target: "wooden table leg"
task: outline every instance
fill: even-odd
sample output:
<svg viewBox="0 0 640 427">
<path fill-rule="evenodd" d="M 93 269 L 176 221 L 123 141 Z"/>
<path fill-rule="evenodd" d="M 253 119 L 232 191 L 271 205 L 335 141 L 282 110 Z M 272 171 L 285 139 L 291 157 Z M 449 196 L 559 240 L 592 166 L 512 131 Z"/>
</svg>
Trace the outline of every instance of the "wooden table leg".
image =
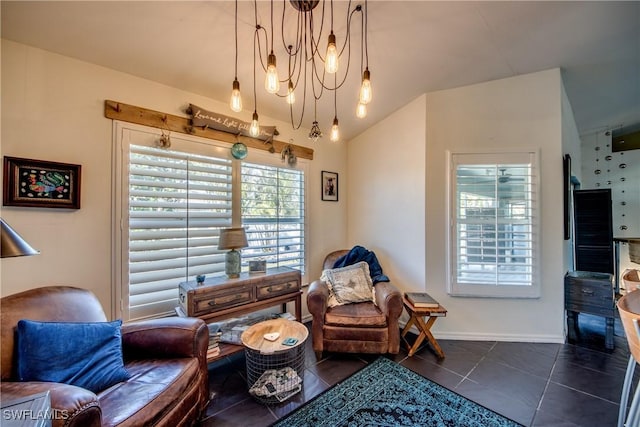
<svg viewBox="0 0 640 427">
<path fill-rule="evenodd" d="M 437 319 L 437 316 L 430 316 L 426 323 L 422 317 L 412 313 L 411 317 L 407 323 L 400 336 L 404 339 L 408 349 L 408 356 L 412 356 L 416 353 L 420 346 L 426 338 L 431 345 L 438 357 L 443 358 L 445 357 L 444 353 L 433 335 L 431 334 L 430 329 Z M 405 338 L 410 328 L 415 324 L 419 332 L 419 333 L 413 345 L 410 345 Z"/>
<path fill-rule="evenodd" d="M 419 344 L 417 340 L 412 346 L 405 338 L 408 333 L 409 333 L 411 328 L 416 322 L 416 315 L 412 312 L 410 319 L 406 324 L 401 334 L 401 336 L 405 343 L 408 351 L 408 355 L 411 356 L 417 351 Z"/>
<path fill-rule="evenodd" d="M 300 294 L 296 297 L 295 302 L 295 313 L 296 319 L 298 322 L 302 322 L 302 305 L 301 294 Z"/>
<path fill-rule="evenodd" d="M 605 348 L 608 350 L 613 350 L 614 348 L 614 318 L 610 317 L 607 317 L 605 321 L 606 322 L 605 333 Z"/>
<path fill-rule="evenodd" d="M 402 337 L 404 338 L 410 330 L 410 329 L 415 322 L 415 318 L 414 320 L 415 315 L 412 314 L 409 320 L 406 324 L 401 334 Z"/>
<path fill-rule="evenodd" d="M 419 328 L 421 329 L 421 335 L 422 339 L 420 342 L 426 337 L 433 348 L 436 354 L 441 358 L 445 357 L 444 353 L 439 345 L 437 341 L 430 331 L 430 329 L 438 318 L 435 316 L 430 316 L 425 324 L 423 318 L 419 317 L 417 320 Z"/>
</svg>

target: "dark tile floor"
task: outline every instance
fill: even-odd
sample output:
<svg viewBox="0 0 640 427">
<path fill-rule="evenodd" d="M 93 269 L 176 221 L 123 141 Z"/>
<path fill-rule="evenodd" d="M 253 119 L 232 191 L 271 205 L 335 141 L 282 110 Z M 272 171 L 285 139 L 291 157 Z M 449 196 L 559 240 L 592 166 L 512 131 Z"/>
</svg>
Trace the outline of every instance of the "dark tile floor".
<svg viewBox="0 0 640 427">
<path fill-rule="evenodd" d="M 627 344 L 620 323 L 616 322 L 615 351 L 604 352 L 604 319 L 581 314 L 580 319 L 580 341 L 574 344 L 547 344 L 438 340 L 447 357 L 440 361 L 426 345 L 411 358 L 404 350 L 390 358 L 425 377 L 526 426 L 600 427 L 616 425 L 621 391 L 629 354 Z M 303 391 L 285 403 L 275 406 L 265 406 L 254 400 L 247 392 L 244 355 L 240 353 L 210 365 L 210 388 L 213 398 L 201 423 L 201 427 L 218 426 L 267 426 L 363 367 L 378 356 L 368 355 L 327 354 L 318 362 L 307 339 L 304 384 Z"/>
</svg>

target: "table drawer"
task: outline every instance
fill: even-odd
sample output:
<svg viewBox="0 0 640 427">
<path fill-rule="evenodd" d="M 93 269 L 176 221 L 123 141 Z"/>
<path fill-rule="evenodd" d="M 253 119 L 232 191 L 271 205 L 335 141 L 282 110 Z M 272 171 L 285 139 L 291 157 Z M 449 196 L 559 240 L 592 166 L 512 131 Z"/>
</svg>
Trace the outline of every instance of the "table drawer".
<svg viewBox="0 0 640 427">
<path fill-rule="evenodd" d="M 568 302 L 584 304 L 608 308 L 613 308 L 614 300 L 613 289 L 610 287 L 604 288 L 593 286 L 578 286 L 574 285 L 574 286 L 569 287 L 566 297 Z"/>
<path fill-rule="evenodd" d="M 196 316 L 210 313 L 227 308 L 252 302 L 254 300 L 253 289 L 252 287 L 237 287 L 210 294 L 205 294 L 198 296 L 194 299 L 194 315 Z"/>
<path fill-rule="evenodd" d="M 299 281 L 295 280 L 289 280 L 282 282 L 274 282 L 262 284 L 258 284 L 256 287 L 257 299 L 260 300 L 271 298 L 275 296 L 281 295 L 293 292 L 299 289 L 300 285 Z"/>
<path fill-rule="evenodd" d="M 579 304 L 568 302 L 566 305 L 566 310 L 589 314 L 611 318 L 615 318 L 615 312 L 614 308 L 607 308 L 600 306 L 596 306 L 585 304 Z"/>
</svg>

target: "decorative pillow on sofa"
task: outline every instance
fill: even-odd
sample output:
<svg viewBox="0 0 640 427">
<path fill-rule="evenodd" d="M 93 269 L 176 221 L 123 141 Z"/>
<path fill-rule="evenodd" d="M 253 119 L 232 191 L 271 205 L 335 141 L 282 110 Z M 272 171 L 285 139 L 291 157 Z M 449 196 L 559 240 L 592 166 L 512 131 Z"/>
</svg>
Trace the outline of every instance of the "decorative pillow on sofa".
<svg viewBox="0 0 640 427">
<path fill-rule="evenodd" d="M 329 288 L 329 295 L 328 306 L 332 307 L 345 304 L 370 301 L 375 303 L 375 292 L 370 275 L 368 264 L 363 261 L 344 267 L 324 270 L 320 279 L 327 283 Z"/>
<path fill-rule="evenodd" d="M 44 381 L 71 384 L 90 390 L 97 393 L 119 382 L 127 380 L 131 377 L 124 367 L 121 336 L 121 327 L 122 321 L 82 323 L 70 322 L 40 322 L 28 320 L 20 320 L 17 325 L 18 377 L 20 381 Z"/>
</svg>

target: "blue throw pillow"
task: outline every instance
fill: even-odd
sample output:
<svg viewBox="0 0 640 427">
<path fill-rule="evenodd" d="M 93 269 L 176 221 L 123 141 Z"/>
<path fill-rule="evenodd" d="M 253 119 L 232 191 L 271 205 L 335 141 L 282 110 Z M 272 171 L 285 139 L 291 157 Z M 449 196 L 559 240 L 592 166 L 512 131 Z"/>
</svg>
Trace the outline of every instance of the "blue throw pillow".
<svg viewBox="0 0 640 427">
<path fill-rule="evenodd" d="M 97 393 L 119 382 L 127 380 L 131 377 L 124 367 L 121 337 L 121 320 L 110 322 L 76 323 L 72 322 L 40 322 L 28 320 L 20 320 L 17 325 L 18 377 L 20 381 L 44 381 L 71 384 L 90 390 Z"/>
</svg>

